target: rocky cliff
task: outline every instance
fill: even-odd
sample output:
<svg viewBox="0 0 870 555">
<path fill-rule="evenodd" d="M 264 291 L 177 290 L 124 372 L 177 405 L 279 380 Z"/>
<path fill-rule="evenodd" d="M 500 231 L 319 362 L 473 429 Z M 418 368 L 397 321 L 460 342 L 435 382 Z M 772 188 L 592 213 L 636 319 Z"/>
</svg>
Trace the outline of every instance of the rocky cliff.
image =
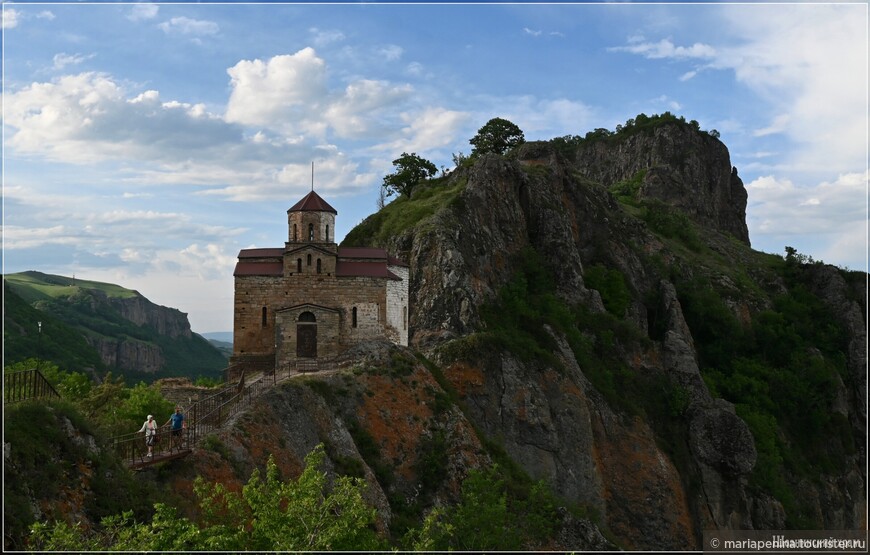
<svg viewBox="0 0 870 555">
<path fill-rule="evenodd" d="M 111 370 L 133 376 L 143 374 L 154 377 L 211 375 L 217 377 L 226 364 L 226 358 L 205 340 L 191 331 L 187 315 L 177 309 L 157 305 L 139 293 L 116 285 L 32 272 L 4 275 L 4 286 L 32 311 L 37 310 L 36 314 L 15 311 L 5 322 L 11 325 L 4 330 L 7 361 L 23 360 L 34 355 L 38 348 L 44 357 L 53 360 L 70 370 L 85 371 Z M 33 318 L 45 320 L 46 334 L 36 337 L 31 332 Z M 85 342 L 85 354 L 78 343 Z M 97 357 L 102 364 L 93 364 Z M 15 322 L 16 317 L 24 320 Z"/>
<path fill-rule="evenodd" d="M 536 479 L 544 479 L 569 499 L 595 508 L 623 547 L 641 549 L 698 549 L 702 530 L 714 528 L 861 527 L 866 523 L 865 424 L 866 406 L 866 275 L 819 264 L 806 265 L 750 250 L 745 217 L 747 194 L 720 140 L 674 122 L 643 133 L 576 145 L 570 152 L 547 143 L 525 144 L 509 157 L 484 156 L 430 187 L 465 186 L 444 208 L 417 225 L 380 242 L 411 263 L 412 345 L 438 362 L 464 402 L 465 415 L 485 437 L 500 439 L 508 455 Z M 519 290 L 528 297 L 541 274 L 551 278 L 554 298 L 575 310 L 575 326 L 549 326 L 540 313 L 526 313 L 524 304 L 502 302 L 506 291 Z M 786 338 L 777 319 L 795 317 L 801 308 L 788 304 L 808 291 L 822 321 L 794 323 L 808 328 Z M 516 338 L 531 335 L 551 356 L 525 357 Z M 834 325 L 849 338 L 828 350 L 820 329 Z M 500 342 L 502 320 L 513 318 L 519 334 Z M 790 346 L 791 352 L 773 354 L 760 337 L 774 333 L 768 340 Z M 807 402 L 818 408 L 813 424 L 791 415 L 808 409 Z M 819 426 L 812 441 L 801 439 L 803 425 Z M 361 243 L 376 241 L 377 233 L 348 236 Z M 615 304 L 611 287 L 618 283 L 626 302 Z M 800 393 L 817 380 L 825 394 Z M 529 261 L 540 269 L 513 280 Z M 794 394 L 793 405 L 769 399 Z M 763 388 L 765 393 L 748 393 L 740 387 Z M 431 195 L 424 185 L 413 196 Z M 729 355 L 723 337 L 734 343 Z M 839 438 L 825 446 L 829 434 Z"/>
</svg>

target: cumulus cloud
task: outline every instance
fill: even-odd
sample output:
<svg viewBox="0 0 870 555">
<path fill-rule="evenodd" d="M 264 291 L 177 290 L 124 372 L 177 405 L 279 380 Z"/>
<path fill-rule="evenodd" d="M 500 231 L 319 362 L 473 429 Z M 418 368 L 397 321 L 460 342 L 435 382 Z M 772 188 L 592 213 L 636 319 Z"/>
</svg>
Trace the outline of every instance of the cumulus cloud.
<svg viewBox="0 0 870 555">
<path fill-rule="evenodd" d="M 39 19 L 43 19 L 48 20 L 50 21 L 55 19 L 55 16 L 52 11 L 46 10 L 39 12 L 36 17 Z"/>
<path fill-rule="evenodd" d="M 790 179 L 767 175 L 754 180 L 746 186 L 749 197 L 747 216 L 751 236 L 755 235 L 830 234 L 841 236 L 850 232 L 856 224 L 865 223 L 867 219 L 866 195 L 868 179 L 868 173 L 849 173 L 840 175 L 836 180 L 812 186 L 798 186 Z"/>
<path fill-rule="evenodd" d="M 328 89 L 326 63 L 310 46 L 291 55 L 279 55 L 266 60 L 242 60 L 228 70 L 232 89 L 225 116 L 227 121 L 270 129 L 285 136 L 300 134 L 312 135 L 324 139 L 331 135 L 340 138 L 361 138 L 381 135 L 396 127 L 396 108 L 411 96 L 413 89 L 410 85 L 370 79 L 356 79 L 341 89 Z"/>
<path fill-rule="evenodd" d="M 400 130 L 400 137 L 394 140 L 376 145 L 372 150 L 385 152 L 390 154 L 402 152 L 424 152 L 450 146 L 454 141 L 459 131 L 464 128 L 471 118 L 470 113 L 451 110 L 441 107 L 429 107 L 421 111 L 405 112 L 400 116 L 406 125 Z"/>
<path fill-rule="evenodd" d="M 243 60 L 227 70 L 230 77 L 232 90 L 225 115 L 227 121 L 249 125 L 268 126 L 279 125 L 287 130 L 312 124 L 317 119 L 310 116 L 317 111 L 327 94 L 325 61 L 319 58 L 313 48 L 306 48 L 291 55 L 277 55 L 266 61 L 258 60 Z"/>
</svg>

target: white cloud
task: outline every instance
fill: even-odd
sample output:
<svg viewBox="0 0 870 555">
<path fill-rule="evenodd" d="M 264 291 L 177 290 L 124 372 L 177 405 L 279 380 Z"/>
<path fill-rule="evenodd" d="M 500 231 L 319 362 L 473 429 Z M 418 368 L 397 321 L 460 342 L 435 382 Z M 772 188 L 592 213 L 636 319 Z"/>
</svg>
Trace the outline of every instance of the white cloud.
<svg viewBox="0 0 870 555">
<path fill-rule="evenodd" d="M 243 60 L 227 70 L 230 77 L 232 90 L 226 112 L 227 121 L 258 126 L 275 126 L 289 130 L 312 126 L 317 117 L 311 117 L 312 113 L 316 114 L 327 94 L 325 63 L 312 48 L 306 48 L 291 55 L 277 55 L 265 62 L 261 60 Z"/>
<path fill-rule="evenodd" d="M 196 20 L 182 16 L 172 18 L 169 20 L 161 23 L 157 26 L 168 34 L 178 34 L 190 36 L 203 36 L 214 35 L 219 32 L 219 25 L 215 22 L 204 20 Z"/>
<path fill-rule="evenodd" d="M 388 61 L 395 61 L 401 58 L 403 53 L 403 49 L 399 46 L 395 45 L 384 45 L 376 49 L 378 56 Z"/>
<path fill-rule="evenodd" d="M 459 131 L 464 128 L 470 120 L 470 113 L 450 110 L 440 107 L 431 107 L 418 112 L 405 112 L 401 116 L 406 125 L 400 131 L 401 137 L 393 141 L 387 142 L 373 147 L 373 151 L 382 151 L 391 155 L 403 152 L 415 152 L 420 153 L 450 146 L 454 141 Z"/>
<path fill-rule="evenodd" d="M 17 27 L 22 15 L 20 12 L 11 8 L 7 8 L 4 4 L 2 11 L 2 29 L 9 29 Z"/>
<path fill-rule="evenodd" d="M 330 30 L 320 29 L 316 27 L 308 29 L 312 36 L 312 40 L 315 46 L 319 47 L 323 47 L 336 42 L 342 42 L 345 38 L 344 33 L 338 30 Z"/>
<path fill-rule="evenodd" d="M 74 54 L 58 53 L 53 58 L 53 69 L 60 70 L 70 65 L 77 65 L 94 58 L 97 54 L 82 55 L 84 54 Z"/>
<path fill-rule="evenodd" d="M 138 3 L 133 5 L 127 18 L 132 21 L 149 20 L 154 18 L 157 16 L 159 9 L 159 5 L 148 3 Z"/>
<path fill-rule="evenodd" d="M 39 19 L 45 19 L 50 21 L 55 19 L 55 16 L 52 11 L 46 10 L 39 12 L 36 17 Z"/>
<path fill-rule="evenodd" d="M 701 43 L 695 43 L 689 46 L 677 46 L 669 39 L 663 39 L 657 42 L 631 42 L 628 46 L 610 47 L 607 50 L 615 52 L 626 52 L 641 55 L 649 59 L 660 59 L 664 58 L 685 59 L 711 59 L 715 57 L 717 52 L 716 49 L 709 45 Z"/>
<path fill-rule="evenodd" d="M 523 30 L 524 33 L 531 36 L 536 37 L 540 36 L 543 32 L 539 30 L 533 30 L 526 27 L 524 27 Z"/>
<path fill-rule="evenodd" d="M 864 173 L 841 174 L 834 182 L 824 182 L 814 186 L 797 186 L 792 180 L 768 175 L 754 180 L 746 186 L 749 197 L 747 217 L 751 237 L 758 235 L 770 235 L 774 236 L 831 234 L 841 239 L 853 231 L 855 224 L 867 222 L 867 209 L 866 196 L 868 175 Z"/>
<path fill-rule="evenodd" d="M 648 58 L 704 62 L 681 74 L 680 81 L 692 80 L 702 71 L 713 69 L 734 71 L 734 77 L 770 103 L 772 113 L 778 114 L 769 124 L 753 132 L 756 138 L 779 133 L 797 146 L 783 163 L 798 171 L 813 171 L 833 173 L 864 168 L 866 163 L 866 130 L 868 66 L 866 7 L 856 4 L 832 5 L 723 5 L 724 24 L 723 31 L 732 35 L 715 46 L 699 43 L 688 46 L 677 46 L 669 38 L 654 42 L 641 37 L 632 37 L 625 46 L 613 47 L 610 51 L 634 53 Z"/>
</svg>

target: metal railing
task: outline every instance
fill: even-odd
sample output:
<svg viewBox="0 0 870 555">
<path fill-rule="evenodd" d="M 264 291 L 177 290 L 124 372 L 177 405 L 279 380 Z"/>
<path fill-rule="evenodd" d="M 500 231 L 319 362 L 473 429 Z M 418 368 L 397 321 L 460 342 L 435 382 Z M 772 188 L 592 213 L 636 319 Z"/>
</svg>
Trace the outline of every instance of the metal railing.
<svg viewBox="0 0 870 555">
<path fill-rule="evenodd" d="M 144 432 L 137 432 L 112 438 L 116 453 L 132 466 L 145 466 L 152 463 L 189 454 L 192 447 L 214 433 L 220 433 L 227 420 L 251 405 L 257 397 L 280 381 L 273 372 L 257 377 L 246 385 L 244 373 L 238 383 L 225 386 L 211 395 L 192 404 L 185 413 L 186 427 L 182 432 L 180 441 L 174 441 L 168 424 L 158 428 L 158 441 L 152 448 L 152 456 L 148 458 Z"/>
<path fill-rule="evenodd" d="M 38 369 L 32 369 L 15 372 L 4 373 L 4 403 L 12 403 L 34 398 L 57 397 L 61 397 L 51 384 L 41 373 Z"/>
</svg>

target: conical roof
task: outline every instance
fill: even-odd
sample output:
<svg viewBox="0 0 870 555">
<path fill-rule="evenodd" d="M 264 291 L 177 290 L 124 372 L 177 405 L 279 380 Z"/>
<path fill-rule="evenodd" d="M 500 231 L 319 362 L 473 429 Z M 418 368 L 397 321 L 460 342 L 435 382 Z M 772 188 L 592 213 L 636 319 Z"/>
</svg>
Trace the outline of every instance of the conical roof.
<svg viewBox="0 0 870 555">
<path fill-rule="evenodd" d="M 288 212 L 310 211 L 321 212 L 330 212 L 337 215 L 337 211 L 331 206 L 314 191 L 313 190 L 309 193 L 288 210 Z"/>
</svg>

